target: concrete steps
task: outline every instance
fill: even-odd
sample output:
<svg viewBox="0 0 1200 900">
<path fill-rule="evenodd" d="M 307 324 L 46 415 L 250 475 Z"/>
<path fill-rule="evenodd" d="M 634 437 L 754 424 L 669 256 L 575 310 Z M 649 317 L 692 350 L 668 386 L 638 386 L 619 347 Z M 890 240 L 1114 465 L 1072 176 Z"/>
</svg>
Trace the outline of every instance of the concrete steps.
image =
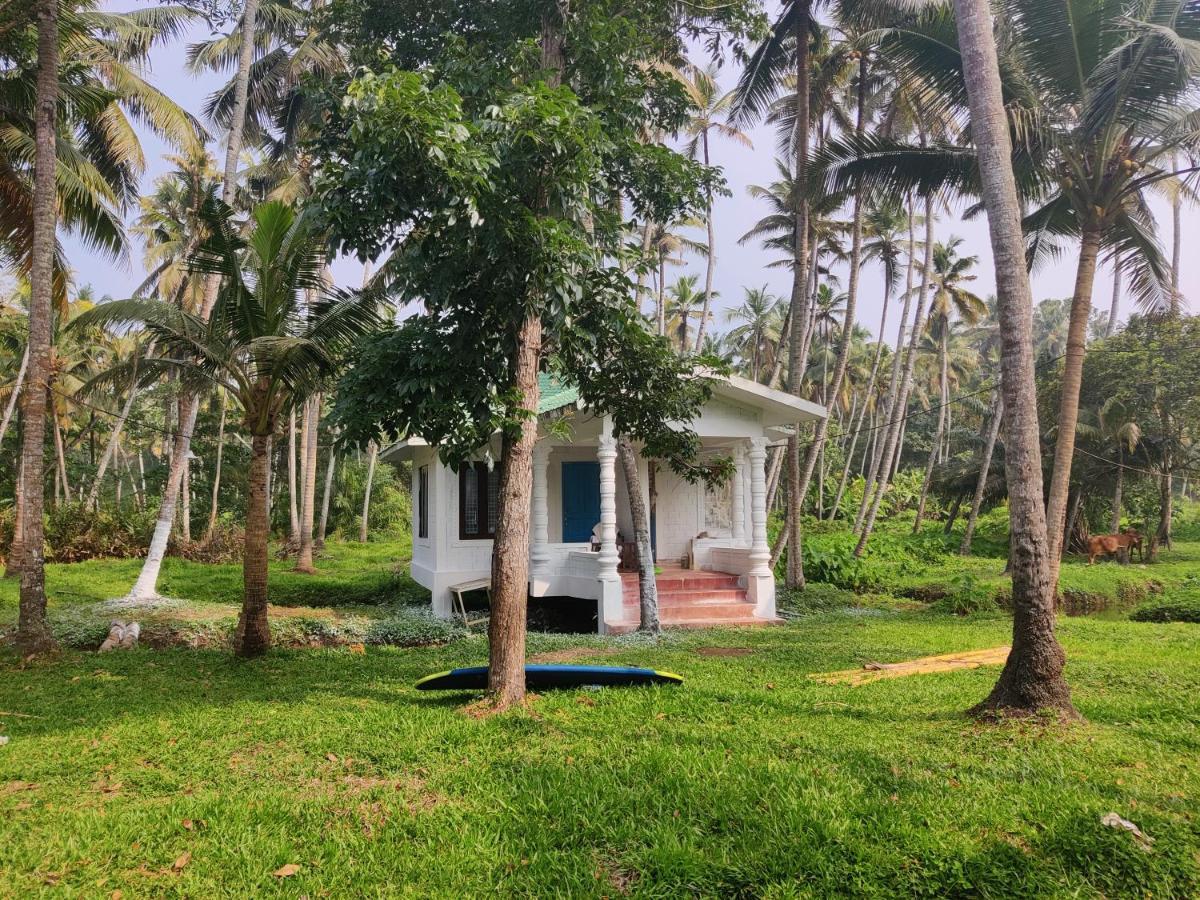
<svg viewBox="0 0 1200 900">
<path fill-rule="evenodd" d="M 747 599 L 746 591 L 740 587 L 738 576 L 709 572 L 672 569 L 661 572 L 656 578 L 660 620 L 666 628 L 698 628 L 740 625 L 760 626 L 774 623 L 754 615 L 755 606 Z M 638 618 L 638 578 L 636 573 L 622 573 L 623 603 L 623 621 L 612 630 L 622 632 L 636 630 Z"/>
</svg>

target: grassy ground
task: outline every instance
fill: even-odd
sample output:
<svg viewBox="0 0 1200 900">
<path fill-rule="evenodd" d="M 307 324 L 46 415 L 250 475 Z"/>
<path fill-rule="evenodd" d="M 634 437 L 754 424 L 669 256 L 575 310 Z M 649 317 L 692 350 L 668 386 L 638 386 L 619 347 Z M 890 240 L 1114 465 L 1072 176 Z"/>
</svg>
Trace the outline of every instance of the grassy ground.
<svg viewBox="0 0 1200 900">
<path fill-rule="evenodd" d="M 238 663 L 219 651 L 136 651 L 99 657 L 75 653 L 25 667 L 5 656 L 0 684 L 0 725 L 11 740 L 0 754 L 0 894 L 17 897 L 74 893 L 83 896 L 410 895 L 708 896 L 1121 895 L 1195 896 L 1200 890 L 1199 662 L 1195 627 L 1073 619 L 1062 623 L 1075 699 L 1088 724 L 977 726 L 960 712 L 987 692 L 996 669 L 897 679 L 853 688 L 814 684 L 805 674 L 1004 643 L 1009 623 L 911 613 L 845 611 L 806 617 L 781 628 L 685 634 L 654 648 L 582 638 L 534 637 L 534 649 L 607 648 L 603 661 L 645 664 L 685 674 L 685 687 L 546 693 L 527 711 L 482 721 L 462 712 L 463 697 L 418 695 L 410 686 L 422 674 L 485 657 L 478 636 L 442 648 L 278 651 L 255 663 Z M 1099 821 L 1110 811 L 1136 822 L 1154 841 L 1151 850 Z M 745 648 L 744 655 L 711 655 L 713 645 Z M 291 863 L 300 868 L 290 877 L 272 875 Z"/>
<path fill-rule="evenodd" d="M 525 711 L 479 719 L 463 708 L 470 695 L 426 696 L 410 688 L 422 674 L 486 659 L 486 642 L 421 616 L 419 591 L 403 573 L 406 543 L 330 545 L 317 578 L 293 575 L 284 561 L 272 563 L 273 629 L 287 648 L 250 663 L 234 662 L 223 648 L 241 590 L 238 568 L 168 561 L 162 587 L 187 602 L 141 619 L 153 648 L 104 655 L 69 649 L 57 658 L 27 663 L 0 649 L 0 654 L 0 821 L 0 896 L 306 896 L 421 895 L 637 896 L 1200 895 L 1200 707 L 1200 631 L 1195 624 L 1141 624 L 1117 618 L 1063 618 L 1060 623 L 1076 702 L 1087 723 L 978 726 L 961 713 L 988 692 L 997 668 L 925 675 L 853 687 L 816 684 L 807 674 L 1006 644 L 1011 622 L 993 603 L 982 614 L 955 616 L 912 598 L 914 589 L 1000 590 L 1001 554 L 963 560 L 937 550 L 937 536 L 906 537 L 895 527 L 871 565 L 894 568 L 893 590 L 854 593 L 822 584 L 780 603 L 790 619 L 777 629 L 675 633 L 653 646 L 632 638 L 531 635 L 538 658 L 640 664 L 685 674 L 684 688 L 548 692 Z M 111 561 L 50 567 L 51 614 L 60 637 L 72 647 L 94 647 L 111 617 L 100 602 L 125 593 L 137 564 Z M 1200 573 L 1200 544 L 1188 534 L 1153 567 L 1067 564 L 1063 583 L 1119 599 L 1132 583 L 1187 593 Z M 1149 846 L 1100 822 L 1110 811 L 1136 823 L 1154 840 Z M 0 582 L 0 625 L 15 619 L 15 582 Z M 294 647 L 352 641 L 367 647 Z"/>
</svg>

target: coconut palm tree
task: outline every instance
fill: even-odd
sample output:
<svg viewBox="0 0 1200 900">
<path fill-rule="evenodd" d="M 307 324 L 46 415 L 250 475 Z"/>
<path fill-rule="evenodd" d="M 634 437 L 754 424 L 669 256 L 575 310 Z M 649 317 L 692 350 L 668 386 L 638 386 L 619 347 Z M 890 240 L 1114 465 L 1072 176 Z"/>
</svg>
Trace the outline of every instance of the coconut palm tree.
<svg viewBox="0 0 1200 900">
<path fill-rule="evenodd" d="M 696 321 L 699 328 L 703 327 L 705 317 L 709 315 L 708 308 L 711 297 L 697 291 L 698 275 L 681 276 L 669 289 L 666 300 L 667 334 L 674 339 L 681 354 L 689 353 L 692 343 L 690 339 L 692 321 Z"/>
<path fill-rule="evenodd" d="M 745 371 L 752 380 L 758 381 L 762 372 L 764 361 L 769 356 L 771 329 L 777 318 L 782 300 L 769 292 L 767 285 L 757 288 L 744 288 L 744 297 L 741 305 L 726 312 L 726 321 L 739 323 L 726 334 L 728 345 L 741 360 Z"/>
<path fill-rule="evenodd" d="M 661 335 L 667 335 L 667 301 L 666 269 L 667 265 L 678 266 L 685 264 L 683 252 L 690 252 L 702 257 L 707 255 L 709 248 L 705 243 L 689 238 L 677 229 L 697 227 L 701 224 L 693 219 L 686 219 L 673 226 L 655 223 L 649 227 L 648 238 L 648 251 L 656 262 L 657 293 L 655 311 L 656 331 Z"/>
<path fill-rule="evenodd" d="M 1013 169 L 1013 149 L 1003 97 L 990 5 L 986 0 L 954 0 L 957 35 L 964 63 L 962 68 L 978 158 L 984 208 L 987 212 L 996 273 L 1000 326 L 1003 337 L 1002 368 L 1006 441 L 1006 473 L 1009 490 L 1010 530 L 1014 617 L 1012 649 L 993 692 L 973 710 L 978 714 L 1028 714 L 1051 708 L 1066 716 L 1075 714 L 1063 672 L 1066 657 L 1054 634 L 1055 587 L 1050 572 L 1043 500 L 1031 318 L 1032 299 L 1021 228 L 1021 205 Z"/>
<path fill-rule="evenodd" d="M 722 93 L 717 80 L 718 72 L 714 62 L 703 68 L 692 63 L 681 69 L 672 70 L 684 88 L 693 110 L 683 133 L 689 138 L 685 150 L 691 158 L 700 160 L 706 167 L 711 165 L 711 135 L 716 135 L 748 147 L 753 146 L 749 136 L 727 121 L 735 95 L 731 92 Z M 705 217 L 708 249 L 704 291 L 704 305 L 699 321 L 694 349 L 698 353 L 703 345 L 707 322 L 711 311 L 716 260 L 716 246 L 713 187 L 707 189 Z"/>
<path fill-rule="evenodd" d="M 268 484 L 272 441 L 288 411 L 305 402 L 336 369 L 341 352 L 380 323 L 371 294 L 326 289 L 321 275 L 325 260 L 325 236 L 316 229 L 314 221 L 280 202 L 263 203 L 252 212 L 249 236 L 241 238 L 233 226 L 231 209 L 214 201 L 205 210 L 210 236 L 192 260 L 196 270 L 221 277 L 222 286 L 209 319 L 160 301 L 132 299 L 104 304 L 77 320 L 83 324 L 115 326 L 139 323 L 167 354 L 141 362 L 144 382 L 172 370 L 193 382 L 206 381 L 226 390 L 240 408 L 252 441 L 244 558 L 244 598 L 233 646 L 241 657 L 262 654 L 270 645 L 267 611 Z M 124 367 L 116 367 L 102 378 L 127 377 Z M 317 292 L 315 302 L 305 302 L 306 292 Z"/>
<path fill-rule="evenodd" d="M 1120 531 L 1125 464 L 1125 454 L 1134 452 L 1141 441 L 1141 428 L 1139 423 L 1130 418 L 1124 404 L 1117 397 L 1110 397 L 1097 412 L 1098 435 L 1104 443 L 1115 448 L 1117 452 L 1117 464 L 1112 505 L 1111 530 L 1114 534 Z"/>
</svg>

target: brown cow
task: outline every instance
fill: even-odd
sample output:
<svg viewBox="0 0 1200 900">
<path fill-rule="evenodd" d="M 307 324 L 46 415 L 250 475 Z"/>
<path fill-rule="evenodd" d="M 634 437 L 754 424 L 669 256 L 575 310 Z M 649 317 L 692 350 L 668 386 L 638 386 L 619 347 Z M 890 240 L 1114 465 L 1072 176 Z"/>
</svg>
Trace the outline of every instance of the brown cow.
<svg viewBox="0 0 1200 900">
<path fill-rule="evenodd" d="M 1093 564 L 1097 556 L 1102 554 L 1108 556 L 1118 554 L 1123 549 L 1131 552 L 1135 546 L 1139 553 L 1139 561 L 1144 562 L 1143 539 L 1139 532 L 1133 528 L 1128 528 L 1124 532 L 1114 535 L 1098 535 L 1090 537 L 1088 542 L 1089 554 L 1088 565 Z"/>
</svg>

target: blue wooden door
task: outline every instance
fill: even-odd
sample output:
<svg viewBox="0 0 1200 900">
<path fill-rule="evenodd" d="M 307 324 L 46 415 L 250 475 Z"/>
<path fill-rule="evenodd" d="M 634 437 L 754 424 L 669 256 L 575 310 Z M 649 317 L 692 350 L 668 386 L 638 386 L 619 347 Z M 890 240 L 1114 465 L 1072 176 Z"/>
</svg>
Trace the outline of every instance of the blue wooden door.
<svg viewBox="0 0 1200 900">
<path fill-rule="evenodd" d="M 600 519 L 600 475 L 598 462 L 562 462 L 562 492 L 563 534 L 562 539 L 564 543 L 586 543 L 591 540 L 593 529 Z"/>
</svg>

